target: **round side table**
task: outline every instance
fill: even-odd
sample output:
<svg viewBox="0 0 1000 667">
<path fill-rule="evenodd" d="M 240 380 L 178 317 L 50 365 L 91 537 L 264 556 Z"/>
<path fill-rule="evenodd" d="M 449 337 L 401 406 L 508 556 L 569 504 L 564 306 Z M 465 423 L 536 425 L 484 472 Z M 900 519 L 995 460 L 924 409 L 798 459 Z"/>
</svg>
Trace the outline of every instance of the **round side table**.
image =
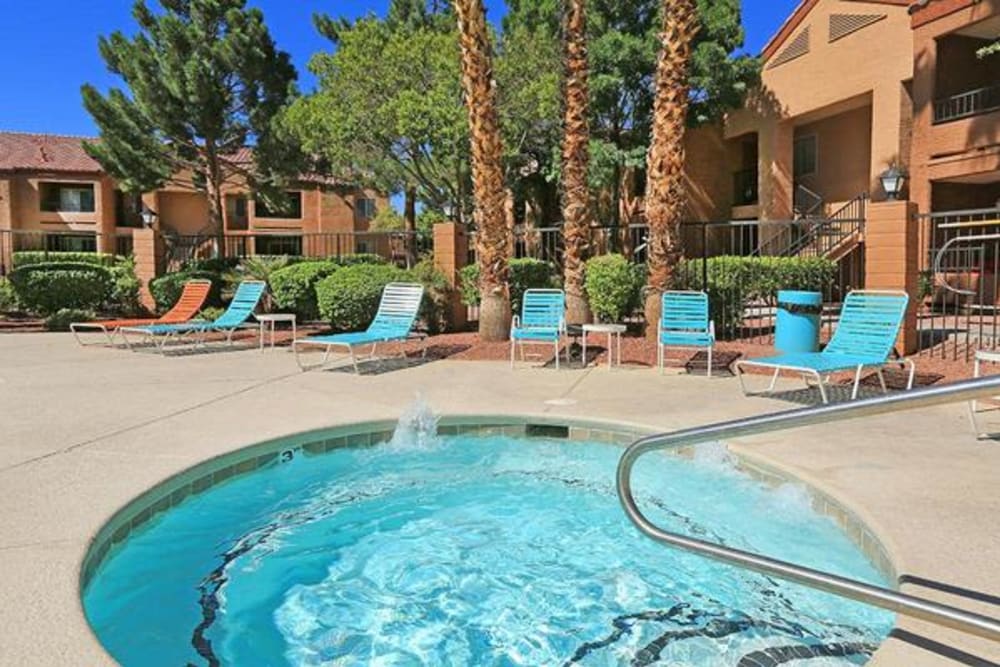
<svg viewBox="0 0 1000 667">
<path fill-rule="evenodd" d="M 608 368 L 610 369 L 614 367 L 615 351 L 617 347 L 617 353 L 618 365 L 621 365 L 621 340 L 622 334 L 626 332 L 627 326 L 620 324 L 586 324 L 582 326 L 583 332 L 582 338 L 583 354 L 583 362 L 586 367 L 587 361 L 587 337 L 589 333 L 603 334 L 607 334 L 608 338 Z"/>
</svg>

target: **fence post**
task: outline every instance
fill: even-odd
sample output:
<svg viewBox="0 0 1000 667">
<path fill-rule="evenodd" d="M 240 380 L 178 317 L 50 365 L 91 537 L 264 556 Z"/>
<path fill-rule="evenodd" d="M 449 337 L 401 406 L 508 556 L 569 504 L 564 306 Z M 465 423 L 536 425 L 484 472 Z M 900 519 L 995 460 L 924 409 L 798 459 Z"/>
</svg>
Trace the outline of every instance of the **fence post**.
<svg viewBox="0 0 1000 667">
<path fill-rule="evenodd" d="M 706 222 L 702 222 L 701 224 L 702 268 L 702 290 L 708 293 L 708 257 L 709 253 L 708 248 L 708 226 Z"/>
<path fill-rule="evenodd" d="M 140 297 L 143 306 L 149 310 L 155 312 L 156 305 L 149 288 L 149 282 L 163 273 L 165 254 L 165 247 L 163 239 L 158 230 L 148 228 L 132 229 L 133 239 L 133 255 L 135 263 L 135 271 L 141 285 Z"/>
<path fill-rule="evenodd" d="M 919 248 L 917 212 L 916 204 L 908 201 L 888 201 L 869 204 L 865 235 L 865 288 L 875 290 L 904 290 L 910 295 L 910 301 L 898 343 L 901 354 L 911 354 L 917 351 L 919 343 L 917 324 L 917 316 L 920 297 L 918 285 L 919 281 Z"/>
<path fill-rule="evenodd" d="M 435 268 L 445 276 L 451 288 L 447 313 L 449 328 L 453 330 L 463 330 L 468 323 L 467 308 L 461 301 L 459 271 L 465 266 L 468 256 L 468 239 L 464 227 L 452 222 L 436 223 L 433 228 L 433 251 Z"/>
</svg>

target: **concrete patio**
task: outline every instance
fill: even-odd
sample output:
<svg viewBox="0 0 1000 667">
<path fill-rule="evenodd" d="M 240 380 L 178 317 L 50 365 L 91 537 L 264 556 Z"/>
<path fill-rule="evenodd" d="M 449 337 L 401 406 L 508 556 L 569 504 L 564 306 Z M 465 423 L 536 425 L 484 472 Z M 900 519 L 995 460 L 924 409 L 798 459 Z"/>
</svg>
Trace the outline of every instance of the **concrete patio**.
<svg viewBox="0 0 1000 667">
<path fill-rule="evenodd" d="M 229 350 L 171 357 L 77 346 L 69 334 L 0 335 L 0 584 L 5 592 L 0 618 L 3 641 L 0 662 L 5 665 L 113 665 L 89 630 L 79 603 L 79 569 L 90 539 L 113 513 L 151 486 L 199 462 L 256 442 L 306 430 L 370 420 L 395 419 L 418 392 L 441 414 L 542 416 L 603 420 L 665 430 L 795 407 L 794 402 L 741 397 L 736 379 L 659 375 L 649 370 L 555 370 L 524 367 L 515 372 L 498 362 L 433 361 L 360 377 L 340 372 L 300 373 L 288 351 Z M 1000 495 L 997 491 L 1000 445 L 973 439 L 964 405 L 920 412 L 786 432 L 728 444 L 739 454 L 790 473 L 837 499 L 857 514 L 880 539 L 900 576 L 902 590 L 1000 618 Z M 871 665 L 1000 665 L 1000 646 L 904 618 Z"/>
</svg>

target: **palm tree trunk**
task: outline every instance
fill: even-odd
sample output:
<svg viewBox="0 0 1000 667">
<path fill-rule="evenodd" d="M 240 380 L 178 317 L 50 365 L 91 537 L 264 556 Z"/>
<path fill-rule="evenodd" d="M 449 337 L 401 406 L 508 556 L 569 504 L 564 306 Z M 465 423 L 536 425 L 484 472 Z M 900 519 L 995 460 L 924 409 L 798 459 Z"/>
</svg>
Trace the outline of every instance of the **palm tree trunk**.
<svg viewBox="0 0 1000 667">
<path fill-rule="evenodd" d="M 490 45 L 485 10 L 482 0 L 454 0 L 462 54 L 462 80 L 470 127 L 472 176 L 475 205 L 474 214 L 481 294 L 479 331 L 480 339 L 486 341 L 503 341 L 509 337 L 510 305 L 508 281 L 509 273 L 509 236 L 504 213 L 505 192 L 502 165 L 502 143 L 500 134 Z"/>
<path fill-rule="evenodd" d="M 669 288 L 676 267 L 682 255 L 679 229 L 685 206 L 684 169 L 684 140 L 689 99 L 688 68 L 694 39 L 699 29 L 696 0 L 662 0 L 661 15 L 660 51 L 656 75 L 656 94 L 654 102 L 652 136 L 647 163 L 646 213 L 649 230 L 648 278 L 645 307 L 647 336 L 654 336 L 660 316 L 662 293 Z"/>
<path fill-rule="evenodd" d="M 586 29 L 586 0 L 566 0 L 564 35 L 565 107 L 562 166 L 564 235 L 564 284 L 567 302 L 567 322 L 571 324 L 585 324 L 592 319 L 585 287 L 585 264 L 591 241 L 591 205 L 588 179 L 589 159 L 589 112 L 588 63 Z"/>
</svg>

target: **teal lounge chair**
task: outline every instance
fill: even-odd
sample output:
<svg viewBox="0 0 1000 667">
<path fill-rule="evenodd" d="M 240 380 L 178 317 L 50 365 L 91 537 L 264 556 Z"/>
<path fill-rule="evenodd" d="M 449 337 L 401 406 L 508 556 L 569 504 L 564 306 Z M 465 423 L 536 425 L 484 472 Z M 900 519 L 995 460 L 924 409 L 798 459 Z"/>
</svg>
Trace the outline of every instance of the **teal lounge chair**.
<svg viewBox="0 0 1000 667">
<path fill-rule="evenodd" d="M 523 361 L 525 343 L 551 344 L 554 349 L 557 370 L 559 369 L 561 340 L 566 331 L 565 313 L 566 305 L 565 293 L 561 290 L 545 289 L 530 289 L 525 291 L 522 300 L 522 311 L 520 316 L 515 315 L 512 323 L 510 357 L 511 368 L 514 368 L 516 347 L 520 348 Z M 567 347 L 567 361 L 569 361 L 569 351 Z"/>
<path fill-rule="evenodd" d="M 413 334 L 413 328 L 419 312 L 423 297 L 424 288 L 421 284 L 403 283 L 393 283 L 385 286 L 376 316 L 366 331 L 313 337 L 296 340 L 293 344 L 297 363 L 303 371 L 326 366 L 333 348 L 344 348 L 350 357 L 356 373 L 360 374 L 357 357 L 354 352 L 354 346 L 371 345 L 371 351 L 364 359 L 374 359 L 378 343 L 409 340 Z M 302 365 L 299 355 L 299 347 L 320 347 L 325 351 L 322 363 L 312 366 Z"/>
<path fill-rule="evenodd" d="M 709 296 L 703 292 L 681 291 L 669 291 L 662 294 L 661 317 L 658 326 L 658 366 L 662 374 L 665 366 L 666 348 L 699 349 L 707 350 L 707 376 L 712 377 L 713 351 L 716 337 L 714 323 L 709 316 Z"/>
<path fill-rule="evenodd" d="M 832 373 L 843 371 L 854 371 L 852 399 L 857 398 L 864 369 L 875 368 L 883 391 L 887 392 L 883 370 L 887 365 L 902 364 L 909 367 L 908 389 L 912 388 L 915 375 L 915 366 L 911 359 L 890 360 L 906 311 L 909 299 L 907 293 L 891 291 L 854 291 L 845 299 L 839 323 L 830 342 L 823 351 L 814 353 L 797 353 L 740 361 L 735 365 L 744 393 L 748 395 L 743 376 L 745 367 L 768 368 L 774 371 L 767 393 L 772 391 L 782 370 L 802 375 L 808 382 L 815 379 L 824 404 L 829 402 L 826 386 Z"/>
<path fill-rule="evenodd" d="M 220 317 L 213 321 L 194 321 L 177 324 L 158 324 L 136 327 L 125 327 L 120 330 L 122 336 L 131 350 L 132 344 L 128 337 L 128 333 L 141 335 L 144 339 L 152 342 L 159 351 L 163 352 L 170 342 L 192 337 L 197 344 L 203 344 L 205 334 L 218 332 L 227 334 L 227 343 L 232 343 L 232 338 L 236 331 L 243 328 L 257 328 L 257 325 L 248 323 L 266 291 L 266 283 L 262 281 L 242 281 L 238 287 L 228 308 Z"/>
</svg>

